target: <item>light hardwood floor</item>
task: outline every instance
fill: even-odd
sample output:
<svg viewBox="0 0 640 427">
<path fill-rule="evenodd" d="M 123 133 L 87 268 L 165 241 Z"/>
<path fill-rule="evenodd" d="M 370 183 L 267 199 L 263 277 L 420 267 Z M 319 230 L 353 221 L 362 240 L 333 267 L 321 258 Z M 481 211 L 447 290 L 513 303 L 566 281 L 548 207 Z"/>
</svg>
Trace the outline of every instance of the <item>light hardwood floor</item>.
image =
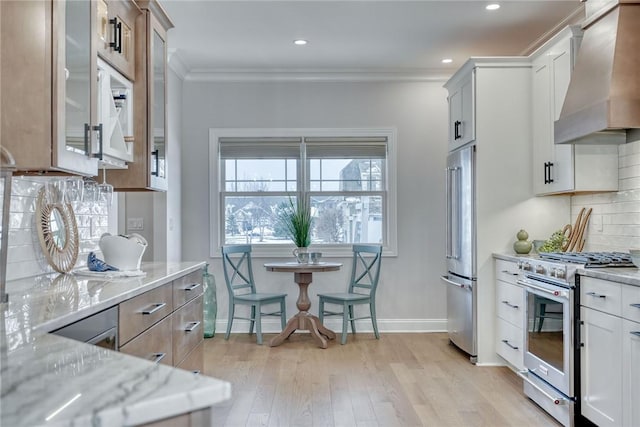
<svg viewBox="0 0 640 427">
<path fill-rule="evenodd" d="M 385 427 L 408 426 L 559 426 L 556 422 L 522 393 L 522 383 L 512 371 L 503 367 L 477 367 L 469 363 L 468 358 L 449 343 L 446 334 L 382 334 L 379 341 L 370 334 L 350 335 L 345 346 L 333 340 L 327 349 L 318 348 L 308 334 L 294 334 L 278 348 L 255 344 L 255 336 L 234 333 L 227 342 L 219 332 L 214 338 L 205 340 L 205 374 L 229 381 L 232 385 L 232 399 L 215 407 L 215 426 L 376 426 Z M 265 344 L 272 337 L 267 334 Z"/>
</svg>

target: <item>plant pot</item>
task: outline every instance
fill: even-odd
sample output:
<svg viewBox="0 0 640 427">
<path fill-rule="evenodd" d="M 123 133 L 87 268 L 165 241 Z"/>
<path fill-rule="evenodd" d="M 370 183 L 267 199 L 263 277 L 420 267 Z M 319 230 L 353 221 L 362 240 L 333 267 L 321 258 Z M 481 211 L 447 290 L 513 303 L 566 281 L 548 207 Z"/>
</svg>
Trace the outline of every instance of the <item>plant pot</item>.
<svg viewBox="0 0 640 427">
<path fill-rule="evenodd" d="M 299 263 L 303 263 L 305 264 L 309 262 L 309 256 L 308 247 L 297 247 L 297 248 L 293 250 L 293 254 L 296 258 L 298 262 Z"/>
</svg>

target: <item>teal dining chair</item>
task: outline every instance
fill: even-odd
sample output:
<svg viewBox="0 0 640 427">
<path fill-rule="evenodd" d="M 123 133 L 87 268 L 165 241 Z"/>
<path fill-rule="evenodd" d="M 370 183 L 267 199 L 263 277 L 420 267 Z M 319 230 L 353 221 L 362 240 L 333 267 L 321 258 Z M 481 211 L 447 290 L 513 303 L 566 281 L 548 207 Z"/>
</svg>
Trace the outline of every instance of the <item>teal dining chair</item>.
<svg viewBox="0 0 640 427">
<path fill-rule="evenodd" d="M 351 324 L 352 333 L 356 334 L 355 320 L 366 319 L 371 319 L 376 339 L 380 339 L 377 326 L 375 300 L 376 292 L 379 280 L 381 262 L 382 246 L 376 245 L 355 244 L 353 248 L 353 256 L 351 276 L 347 292 L 341 293 L 318 294 L 319 300 L 319 319 L 322 324 L 324 316 L 342 316 L 342 331 L 341 344 L 346 344 L 348 324 Z M 368 304 L 370 315 L 361 317 L 354 317 L 354 306 Z M 325 304 L 330 304 L 342 306 L 342 311 L 333 311 L 325 310 Z"/>
<path fill-rule="evenodd" d="M 224 340 L 228 340 L 234 319 L 250 320 L 250 327 L 249 334 L 253 334 L 254 324 L 256 329 L 257 344 L 262 344 L 262 328 L 261 321 L 263 316 L 279 316 L 281 320 L 281 328 L 284 329 L 286 324 L 286 314 L 285 301 L 287 294 L 275 293 L 257 293 L 255 285 L 251 261 L 251 245 L 230 245 L 222 247 L 223 270 L 229 297 L 229 303 L 228 324 Z M 235 309 L 236 305 L 250 306 L 250 317 L 235 316 Z M 270 312 L 263 312 L 263 306 L 279 304 L 279 310 Z"/>
</svg>

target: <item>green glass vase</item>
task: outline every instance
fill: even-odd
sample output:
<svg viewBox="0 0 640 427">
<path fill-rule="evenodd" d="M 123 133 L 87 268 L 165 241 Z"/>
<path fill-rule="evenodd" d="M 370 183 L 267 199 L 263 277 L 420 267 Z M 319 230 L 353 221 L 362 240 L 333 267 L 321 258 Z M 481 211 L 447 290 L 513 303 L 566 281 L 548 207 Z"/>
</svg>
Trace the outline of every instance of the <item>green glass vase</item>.
<svg viewBox="0 0 640 427">
<path fill-rule="evenodd" d="M 216 285 L 214 276 L 208 272 L 209 264 L 206 263 L 203 274 L 204 296 L 203 310 L 204 324 L 204 338 L 210 338 L 214 336 L 215 332 L 217 313 L 217 304 Z"/>
</svg>

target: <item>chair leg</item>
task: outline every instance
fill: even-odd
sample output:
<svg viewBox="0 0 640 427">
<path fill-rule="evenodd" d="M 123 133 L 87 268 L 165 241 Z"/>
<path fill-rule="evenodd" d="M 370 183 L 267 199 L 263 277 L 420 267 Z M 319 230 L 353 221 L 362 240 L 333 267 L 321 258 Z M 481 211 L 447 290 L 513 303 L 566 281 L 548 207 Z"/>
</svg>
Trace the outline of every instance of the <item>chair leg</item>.
<svg viewBox="0 0 640 427">
<path fill-rule="evenodd" d="M 281 310 L 280 308 L 281 314 L 281 329 L 284 330 L 286 326 L 286 304 L 284 299 L 282 299 L 280 303 Z"/>
<path fill-rule="evenodd" d="M 349 305 L 348 308 L 349 318 L 351 325 L 352 333 L 355 334 L 356 332 L 354 316 L 354 307 L 353 305 Z"/>
<path fill-rule="evenodd" d="M 256 330 L 257 340 L 257 344 L 262 345 L 263 341 L 262 338 L 261 317 L 261 306 L 259 303 L 258 306 L 253 306 L 255 313 Z"/>
<path fill-rule="evenodd" d="M 251 317 L 250 323 L 250 327 L 249 334 L 252 334 L 254 329 L 254 325 L 256 317 L 256 308 L 253 304 L 251 307 L 251 312 L 250 319 Z"/>
<path fill-rule="evenodd" d="M 370 310 L 372 323 L 376 339 L 380 339 L 379 332 L 377 326 L 375 303 L 376 302 L 372 301 L 370 303 Z"/>
<path fill-rule="evenodd" d="M 230 300 L 229 307 L 228 322 L 225 336 L 225 340 L 228 340 L 230 335 L 231 330 L 234 316 L 234 310 L 235 306 Z"/>
<path fill-rule="evenodd" d="M 347 330 L 348 320 L 348 304 L 345 302 L 343 305 L 343 319 L 342 332 L 341 343 L 342 345 L 346 344 L 348 329 Z"/>
<path fill-rule="evenodd" d="M 319 313 L 318 311 L 319 317 L 319 321 L 322 325 L 323 324 L 324 316 L 324 305 L 325 303 L 323 298 L 321 297 L 320 296 L 319 303 Z"/>
</svg>

